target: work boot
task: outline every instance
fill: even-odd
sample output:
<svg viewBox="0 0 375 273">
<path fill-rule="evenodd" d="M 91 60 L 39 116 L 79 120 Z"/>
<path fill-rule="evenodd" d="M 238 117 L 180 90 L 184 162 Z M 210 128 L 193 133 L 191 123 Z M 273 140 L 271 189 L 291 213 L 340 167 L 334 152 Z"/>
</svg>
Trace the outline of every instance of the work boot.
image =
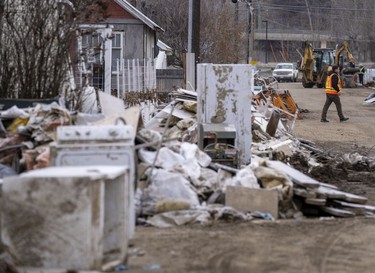
<svg viewBox="0 0 375 273">
<path fill-rule="evenodd" d="M 321 119 L 321 122 L 326 122 L 324 123 L 330 122 L 326 119 Z"/>
<path fill-rule="evenodd" d="M 349 118 L 345 117 L 341 119 L 340 118 L 340 122 L 343 122 L 349 120 Z"/>
</svg>

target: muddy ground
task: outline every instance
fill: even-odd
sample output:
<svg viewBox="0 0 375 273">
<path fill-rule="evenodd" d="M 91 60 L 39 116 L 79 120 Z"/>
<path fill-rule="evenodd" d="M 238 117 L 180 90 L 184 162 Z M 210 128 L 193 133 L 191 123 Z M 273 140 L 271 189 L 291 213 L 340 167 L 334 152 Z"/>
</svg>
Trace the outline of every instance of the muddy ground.
<svg viewBox="0 0 375 273">
<path fill-rule="evenodd" d="M 152 269 L 159 272 L 226 272 L 258 272 L 291 272 L 302 273 L 306 272 L 333 273 L 375 272 L 375 219 L 360 217 L 344 219 L 322 217 L 296 220 L 260 221 L 244 223 L 222 223 L 206 226 L 197 225 L 175 228 L 162 229 L 138 226 L 128 262 L 130 272 L 146 272 Z M 328 115 L 329 123 L 320 123 L 320 116 L 325 98 L 323 89 L 302 89 L 300 83 L 283 83 L 279 87 L 289 89 L 300 108 L 308 110 L 308 113 L 303 113 L 303 120 L 297 120 L 294 132 L 297 137 L 312 141 L 333 157 L 346 153 L 359 152 L 364 155 L 375 156 L 375 107 L 365 107 L 360 104 L 373 90 L 363 88 L 347 89 L 341 98 L 345 115 L 351 119 L 347 122 L 340 123 L 333 104 Z M 331 175 L 325 175 L 327 168 L 316 174 L 326 182 L 338 185 L 340 189 L 368 197 L 371 204 L 375 204 L 375 182 L 371 178 L 358 181 L 345 181 L 339 172 L 353 173 L 353 170 L 348 170 L 343 167 L 334 169 Z"/>
</svg>

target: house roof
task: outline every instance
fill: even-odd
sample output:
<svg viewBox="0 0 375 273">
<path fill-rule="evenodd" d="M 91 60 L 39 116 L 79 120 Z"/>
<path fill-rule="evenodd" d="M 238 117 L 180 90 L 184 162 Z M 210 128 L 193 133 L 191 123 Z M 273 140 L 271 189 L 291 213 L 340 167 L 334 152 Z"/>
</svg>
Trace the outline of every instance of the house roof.
<svg viewBox="0 0 375 273">
<path fill-rule="evenodd" d="M 114 1 L 136 18 L 140 20 L 152 29 L 155 30 L 159 30 L 164 32 L 164 29 L 162 28 L 146 16 L 132 5 L 128 2 L 125 0 L 114 0 Z"/>
<path fill-rule="evenodd" d="M 157 40 L 157 45 L 160 49 L 164 51 L 171 52 L 172 50 L 172 48 L 160 40 Z"/>
</svg>

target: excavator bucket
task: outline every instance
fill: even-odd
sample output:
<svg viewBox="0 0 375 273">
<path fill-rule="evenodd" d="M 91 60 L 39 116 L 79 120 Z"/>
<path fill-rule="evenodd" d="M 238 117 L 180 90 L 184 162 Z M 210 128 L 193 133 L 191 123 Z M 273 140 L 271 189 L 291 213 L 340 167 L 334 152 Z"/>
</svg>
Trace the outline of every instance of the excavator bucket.
<svg viewBox="0 0 375 273">
<path fill-rule="evenodd" d="M 288 119 L 293 119 L 292 115 L 297 115 L 297 119 L 302 119 L 302 117 L 300 113 L 300 111 L 292 96 L 288 90 L 274 90 L 271 95 L 271 101 L 273 105 L 281 109 L 285 112 L 290 114 L 291 115 L 286 115 Z"/>
</svg>

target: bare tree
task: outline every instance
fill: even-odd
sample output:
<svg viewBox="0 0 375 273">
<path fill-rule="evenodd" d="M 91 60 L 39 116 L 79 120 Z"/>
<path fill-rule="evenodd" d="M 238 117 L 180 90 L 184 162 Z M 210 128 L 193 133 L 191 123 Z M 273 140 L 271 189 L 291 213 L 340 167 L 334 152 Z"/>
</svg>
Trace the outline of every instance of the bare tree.
<svg viewBox="0 0 375 273">
<path fill-rule="evenodd" d="M 246 15 L 236 19 L 235 6 L 233 3 L 222 2 L 219 6 L 218 2 L 215 7 L 215 1 L 205 1 L 202 7 L 202 16 L 201 21 L 202 25 L 201 40 L 201 58 L 202 62 L 225 63 L 234 63 L 240 60 L 246 61 L 246 53 L 247 49 L 246 38 Z"/>
<path fill-rule="evenodd" d="M 200 38 L 201 42 L 200 46 L 201 50 L 201 62 L 235 62 L 239 59 L 245 59 L 245 49 L 244 34 L 246 23 L 242 18 L 235 20 L 235 5 L 230 1 L 205 0 L 201 2 L 201 31 Z M 159 35 L 161 39 L 174 49 L 174 65 L 182 65 L 182 53 L 187 50 L 188 32 L 188 0 L 144 0 L 142 5 L 138 5 L 144 13 L 164 28 L 166 32 Z"/>
<path fill-rule="evenodd" d="M 165 29 L 164 33 L 160 34 L 160 39 L 161 39 L 174 49 L 173 55 L 174 59 L 173 64 L 178 65 L 182 65 L 182 57 L 183 52 L 187 50 L 188 30 L 188 0 L 181 0 L 177 1 L 173 0 L 151 0 L 149 1 L 144 1 L 141 9 L 145 14 Z"/>
<path fill-rule="evenodd" d="M 0 96 L 4 98 L 27 98 L 38 99 L 51 98 L 59 95 L 68 74 L 69 64 L 69 53 L 75 34 L 76 25 L 79 19 L 91 20 L 90 14 L 102 8 L 102 1 L 88 0 L 79 1 L 55 0 L 36 1 L 32 0 L 2 0 L 0 11 L 0 87 Z M 101 14 L 96 12 L 94 17 L 99 18 Z"/>
</svg>

